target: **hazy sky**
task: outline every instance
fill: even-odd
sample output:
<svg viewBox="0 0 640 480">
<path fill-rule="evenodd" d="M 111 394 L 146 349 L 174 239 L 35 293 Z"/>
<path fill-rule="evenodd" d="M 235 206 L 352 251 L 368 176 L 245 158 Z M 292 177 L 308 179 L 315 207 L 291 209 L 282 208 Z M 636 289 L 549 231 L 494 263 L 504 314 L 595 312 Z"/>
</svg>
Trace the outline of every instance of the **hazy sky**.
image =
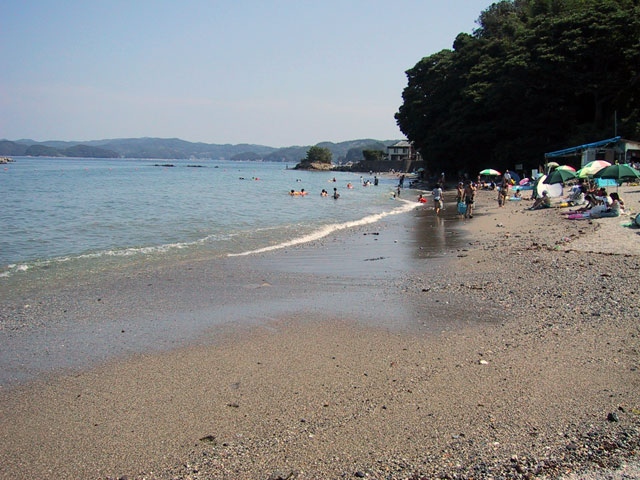
<svg viewBox="0 0 640 480">
<path fill-rule="evenodd" d="M 0 5 L 0 138 L 79 141 L 129 137 L 173 137 L 209 143 L 253 143 L 277 147 L 370 138 L 384 140 L 404 137 L 394 121 L 406 82 L 405 72 L 424 57 L 451 46 L 458 32 L 472 33 L 480 12 L 493 3 L 489 0 L 185 0 L 4 0 Z"/>
</svg>

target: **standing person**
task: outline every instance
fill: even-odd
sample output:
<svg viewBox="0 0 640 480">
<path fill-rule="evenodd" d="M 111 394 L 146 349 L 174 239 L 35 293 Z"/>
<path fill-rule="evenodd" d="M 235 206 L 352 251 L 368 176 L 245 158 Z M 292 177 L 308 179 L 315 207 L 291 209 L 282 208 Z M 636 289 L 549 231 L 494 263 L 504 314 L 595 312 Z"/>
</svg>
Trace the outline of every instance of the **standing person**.
<svg viewBox="0 0 640 480">
<path fill-rule="evenodd" d="M 507 177 L 506 173 L 502 181 L 498 195 L 498 203 L 499 207 L 503 207 L 505 205 L 507 198 L 509 190 L 510 185 L 510 181 Z"/>
<path fill-rule="evenodd" d="M 337 192 L 337 188 L 335 186 L 334 188 L 333 197 L 334 199 L 338 199 L 340 196 L 341 195 Z"/>
<path fill-rule="evenodd" d="M 464 183 L 462 182 L 458 182 L 456 189 L 456 204 L 457 210 L 459 215 L 464 215 L 466 208 L 463 201 L 464 195 Z"/>
<path fill-rule="evenodd" d="M 459 182 L 456 189 L 456 201 L 457 203 L 462 202 L 462 201 L 464 194 L 464 186 L 463 182 Z"/>
<path fill-rule="evenodd" d="M 471 181 L 467 181 L 464 190 L 463 195 L 463 199 L 465 203 L 466 207 L 465 218 L 473 218 L 473 211 L 476 189 L 475 185 Z"/>
<path fill-rule="evenodd" d="M 439 184 L 432 192 L 432 194 L 434 198 L 434 208 L 436 215 L 438 215 L 443 206 L 442 196 L 443 194 L 442 188 Z"/>
</svg>

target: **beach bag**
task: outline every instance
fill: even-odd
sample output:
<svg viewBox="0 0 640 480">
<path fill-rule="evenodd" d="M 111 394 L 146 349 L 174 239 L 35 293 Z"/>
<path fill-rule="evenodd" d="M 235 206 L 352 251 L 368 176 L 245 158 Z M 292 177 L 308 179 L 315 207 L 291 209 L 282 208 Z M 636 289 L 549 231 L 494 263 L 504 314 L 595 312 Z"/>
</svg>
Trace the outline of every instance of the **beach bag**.
<svg viewBox="0 0 640 480">
<path fill-rule="evenodd" d="M 466 213 L 467 207 L 465 203 L 461 201 L 462 202 L 458 202 L 457 206 L 457 210 L 459 214 L 463 215 Z"/>
</svg>

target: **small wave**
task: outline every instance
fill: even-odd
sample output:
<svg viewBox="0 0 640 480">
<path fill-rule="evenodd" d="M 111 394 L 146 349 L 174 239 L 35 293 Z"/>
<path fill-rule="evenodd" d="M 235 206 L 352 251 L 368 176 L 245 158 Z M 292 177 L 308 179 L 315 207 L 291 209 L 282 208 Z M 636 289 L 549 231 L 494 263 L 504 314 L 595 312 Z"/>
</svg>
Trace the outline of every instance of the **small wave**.
<svg viewBox="0 0 640 480">
<path fill-rule="evenodd" d="M 104 258 L 109 257 L 132 257 L 138 255 L 150 255 L 188 248 L 192 246 L 202 244 L 211 240 L 216 236 L 210 236 L 190 242 L 179 242 L 154 246 L 130 247 L 128 248 L 104 250 L 88 253 L 73 255 L 62 256 L 44 260 L 35 260 L 27 264 L 15 264 L 7 265 L 6 271 L 0 273 L 0 278 L 6 278 L 16 274 L 26 272 L 34 268 L 46 268 L 50 266 L 80 260 L 87 260 Z"/>
<path fill-rule="evenodd" d="M 422 204 L 399 199 L 403 204 L 402 206 L 392 210 L 367 216 L 357 220 L 336 224 L 327 225 L 312 233 L 274 245 L 239 253 L 230 253 L 226 255 L 230 257 L 239 256 L 245 256 L 273 251 L 280 249 L 311 242 L 325 237 L 335 232 L 346 229 L 375 223 L 388 216 L 400 214 L 408 212 L 416 208 Z"/>
<path fill-rule="evenodd" d="M 0 278 L 6 278 L 18 272 L 25 272 L 30 269 L 30 266 L 26 264 L 10 264 L 6 266 L 6 271 L 2 272 L 0 272 Z"/>
</svg>

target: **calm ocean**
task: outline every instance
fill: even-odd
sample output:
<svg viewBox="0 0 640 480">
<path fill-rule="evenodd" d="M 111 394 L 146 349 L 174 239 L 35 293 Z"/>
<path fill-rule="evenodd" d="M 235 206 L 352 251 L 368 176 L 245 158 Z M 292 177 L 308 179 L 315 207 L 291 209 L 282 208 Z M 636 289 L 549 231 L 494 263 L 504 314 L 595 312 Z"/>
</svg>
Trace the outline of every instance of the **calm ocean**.
<svg viewBox="0 0 640 480">
<path fill-rule="evenodd" d="M 308 241 L 353 225 L 372 223 L 386 215 L 404 212 L 416 206 L 414 195 L 407 192 L 405 202 L 392 198 L 397 179 L 381 179 L 378 186 L 362 186 L 360 174 L 341 172 L 314 172 L 290 170 L 282 163 L 180 160 L 29 158 L 16 157 L 14 163 L 3 165 L 0 171 L 0 183 L 4 204 L 0 212 L 0 279 L 32 275 L 59 267 L 93 269 L 143 260 L 161 260 L 167 256 L 217 256 L 242 255 Z M 322 189 L 332 192 L 335 186 L 341 195 L 338 200 L 319 196 Z M 309 194 L 303 197 L 288 195 L 291 189 L 305 189 Z M 350 181 L 354 189 L 346 189 Z M 364 180 L 374 178 L 364 174 Z"/>
</svg>

